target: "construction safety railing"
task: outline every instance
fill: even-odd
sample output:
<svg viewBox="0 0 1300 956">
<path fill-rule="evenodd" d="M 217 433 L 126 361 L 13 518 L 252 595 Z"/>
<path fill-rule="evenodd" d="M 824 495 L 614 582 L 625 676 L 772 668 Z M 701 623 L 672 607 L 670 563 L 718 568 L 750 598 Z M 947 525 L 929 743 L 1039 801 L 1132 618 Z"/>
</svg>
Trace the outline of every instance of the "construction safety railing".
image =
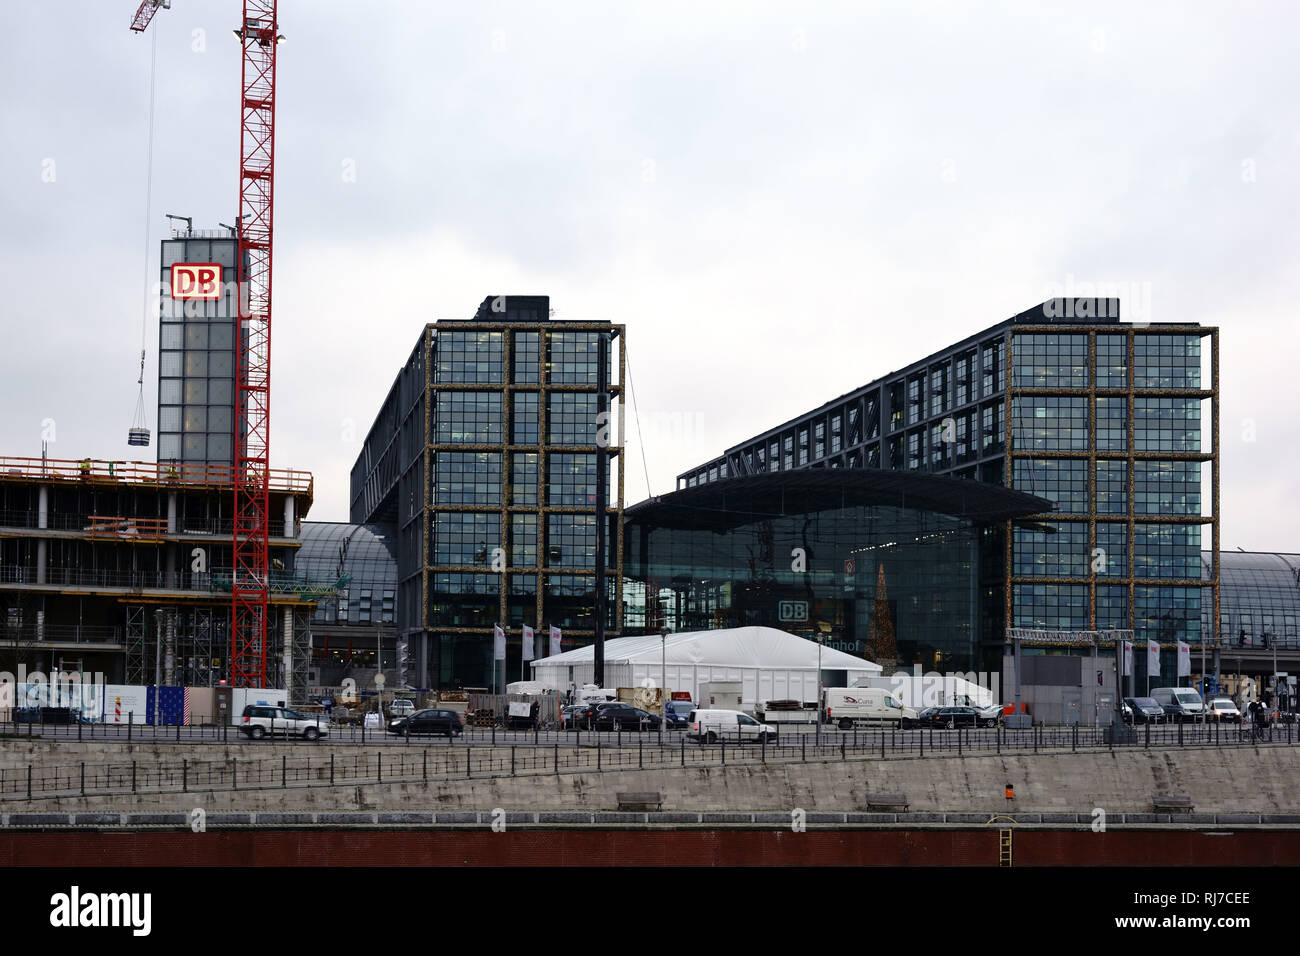
<svg viewBox="0 0 1300 956">
<path fill-rule="evenodd" d="M 390 746 L 320 750 L 323 741 L 293 742 L 280 748 L 266 741 L 251 743 L 214 760 L 171 755 L 58 763 L 10 761 L 0 765 L 0 802 L 127 794 L 336 786 L 495 777 L 860 760 L 949 758 L 999 753 L 1064 753 L 1122 746 L 1133 748 L 1295 746 L 1300 740 L 1293 722 L 1260 727 L 1204 724 L 1154 728 L 1117 741 L 1109 739 L 1106 729 L 1068 727 L 1024 729 L 890 731 L 884 728 L 848 732 L 792 733 L 775 740 L 720 738 L 713 744 L 695 742 L 685 732 L 551 735 L 487 731 L 458 738 L 416 741 L 361 731 L 359 742 L 387 739 Z M 228 743 L 241 735 L 231 726 L 149 728 L 131 724 L 60 727 L 52 740 L 112 740 L 164 742 L 190 732 L 183 740 Z M 39 728 L 16 713 L 18 720 L 2 729 L 35 737 Z"/>
<path fill-rule="evenodd" d="M 103 516 L 93 515 L 88 517 L 85 531 L 89 536 L 99 538 L 144 538 L 157 539 L 167 535 L 168 523 L 167 518 L 140 518 L 116 516 Z"/>
<path fill-rule="evenodd" d="M 297 577 L 293 572 L 273 570 L 268 573 L 269 591 L 276 593 L 292 593 L 310 597 L 322 598 L 331 596 L 350 582 L 352 576 L 346 575 L 337 578 L 319 579 L 309 579 Z M 216 590 L 230 592 L 232 584 L 232 576 L 230 570 L 221 570 L 211 573 L 212 585 Z"/>
<path fill-rule="evenodd" d="M 115 588 L 135 592 L 160 590 L 194 592 L 217 595 L 229 594 L 231 573 L 229 569 L 216 569 L 207 573 L 101 569 L 54 567 L 46 568 L 42 577 L 38 578 L 37 569 L 29 566 L 0 565 L 0 585 L 9 584 L 69 587 Z M 328 596 L 351 579 L 309 579 L 296 577 L 291 571 L 275 571 L 270 574 L 269 586 L 272 592 L 279 594 L 294 594 L 317 598 Z"/>
<path fill-rule="evenodd" d="M 234 466 L 221 464 L 161 463 L 91 459 L 69 460 L 11 457 L 0 457 L 0 479 L 32 479 L 70 481 L 104 481 L 127 484 L 210 486 L 232 486 L 234 479 Z M 287 469 L 270 469 L 267 477 L 271 492 L 313 493 L 313 478 L 310 472 Z"/>
<path fill-rule="evenodd" d="M 113 527 L 112 522 L 135 524 L 137 528 L 146 527 L 162 536 L 203 535 L 230 537 L 233 532 L 233 520 L 205 520 L 186 518 L 179 520 L 177 530 L 173 532 L 167 530 L 168 519 L 157 517 L 119 516 L 111 517 L 51 512 L 47 514 L 44 528 L 40 527 L 39 513 L 34 510 L 0 510 L 0 528 L 9 528 L 83 532 L 92 535 L 119 536 L 111 532 L 123 529 Z M 284 537 L 285 525 L 284 519 L 271 519 L 268 523 L 271 538 Z"/>
<path fill-rule="evenodd" d="M 102 643 L 121 643 L 122 633 L 120 627 L 105 625 L 45 624 L 40 626 L 33 624 L 18 626 L 6 626 L 0 623 L 0 642 L 43 642 Z"/>
</svg>

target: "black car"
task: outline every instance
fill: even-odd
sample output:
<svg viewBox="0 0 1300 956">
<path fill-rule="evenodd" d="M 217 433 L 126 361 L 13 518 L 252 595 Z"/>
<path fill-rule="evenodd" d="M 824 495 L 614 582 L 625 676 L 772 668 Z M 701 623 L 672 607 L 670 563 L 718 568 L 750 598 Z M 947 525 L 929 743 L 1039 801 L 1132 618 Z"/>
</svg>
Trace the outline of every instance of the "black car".
<svg viewBox="0 0 1300 956">
<path fill-rule="evenodd" d="M 591 722 L 595 730 L 630 730 L 657 729 L 660 724 L 660 717 L 623 703 L 612 702 L 599 705 Z"/>
<path fill-rule="evenodd" d="M 575 730 L 581 722 L 585 725 L 587 705 L 581 704 L 571 704 L 562 707 L 560 718 L 560 727 L 564 730 Z"/>
<path fill-rule="evenodd" d="M 1128 712 L 1124 716 L 1135 724 L 1152 723 L 1158 724 L 1165 722 L 1165 713 L 1163 707 L 1151 697 L 1139 697 L 1137 698 L 1124 698 L 1124 702 L 1128 708 Z"/>
<path fill-rule="evenodd" d="M 590 730 L 594 728 L 595 720 L 597 713 L 597 704 L 576 704 L 565 707 L 562 716 L 562 726 L 567 730 Z"/>
<path fill-rule="evenodd" d="M 981 722 L 979 709 L 972 707 L 954 706 L 937 708 L 934 712 L 918 718 L 918 722 L 923 726 L 944 728 L 975 727 L 979 726 Z"/>
<path fill-rule="evenodd" d="M 388 733 L 404 736 L 421 735 L 444 735 L 449 738 L 462 735 L 463 727 L 459 714 L 452 710 L 427 709 L 418 711 L 409 716 L 396 718 L 390 721 L 387 728 Z"/>
</svg>

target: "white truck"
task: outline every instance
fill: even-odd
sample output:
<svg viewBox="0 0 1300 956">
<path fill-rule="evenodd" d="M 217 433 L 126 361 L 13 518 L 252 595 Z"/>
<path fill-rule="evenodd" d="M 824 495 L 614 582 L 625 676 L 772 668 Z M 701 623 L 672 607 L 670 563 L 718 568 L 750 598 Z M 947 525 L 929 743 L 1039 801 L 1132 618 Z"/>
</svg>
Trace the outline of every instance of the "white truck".
<svg viewBox="0 0 1300 956">
<path fill-rule="evenodd" d="M 899 672 L 891 676 L 870 677 L 861 679 L 858 683 L 861 687 L 878 688 L 891 692 L 907 707 L 919 711 L 928 707 L 957 706 L 988 707 L 998 702 L 994 690 L 964 678 L 936 673 L 923 674 Z"/>
<path fill-rule="evenodd" d="M 869 687 L 865 688 L 824 688 L 823 693 L 822 708 L 827 723 L 836 725 L 842 730 L 849 730 L 860 724 L 891 724 L 898 728 L 914 725 L 918 717 L 917 711 L 904 705 L 898 696 L 882 688 Z"/>
</svg>

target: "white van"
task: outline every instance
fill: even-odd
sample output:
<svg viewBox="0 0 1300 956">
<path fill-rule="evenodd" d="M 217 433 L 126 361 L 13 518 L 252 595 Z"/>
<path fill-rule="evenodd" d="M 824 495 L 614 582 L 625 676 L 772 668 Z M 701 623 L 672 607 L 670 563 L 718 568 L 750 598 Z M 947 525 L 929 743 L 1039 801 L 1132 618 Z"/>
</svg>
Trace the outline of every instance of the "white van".
<svg viewBox="0 0 1300 956">
<path fill-rule="evenodd" d="M 1199 694 L 1194 688 L 1172 687 L 1153 688 L 1150 695 L 1164 710 L 1170 721 L 1199 721 L 1205 719 L 1205 707 Z"/>
<path fill-rule="evenodd" d="M 860 723 L 890 723 L 899 728 L 912 725 L 918 718 L 917 712 L 904 706 L 898 696 L 881 688 L 824 688 L 822 705 L 825 722 L 836 724 L 842 730 L 848 730 Z"/>
<path fill-rule="evenodd" d="M 778 730 L 772 725 L 761 723 L 741 711 L 710 709 L 699 709 L 691 712 L 688 734 L 701 743 L 715 743 L 720 739 L 737 742 L 754 741 L 775 741 Z"/>
</svg>

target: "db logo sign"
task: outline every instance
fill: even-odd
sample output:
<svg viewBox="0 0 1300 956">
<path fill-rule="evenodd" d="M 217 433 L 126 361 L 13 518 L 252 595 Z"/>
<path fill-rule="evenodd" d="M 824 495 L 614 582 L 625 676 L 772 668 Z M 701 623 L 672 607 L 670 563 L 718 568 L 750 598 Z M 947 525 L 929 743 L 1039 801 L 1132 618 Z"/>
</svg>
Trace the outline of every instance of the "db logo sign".
<svg viewBox="0 0 1300 956">
<path fill-rule="evenodd" d="M 171 298 L 176 299 L 219 299 L 221 290 L 221 266 L 217 264 L 201 263 L 176 263 L 171 268 Z"/>
<path fill-rule="evenodd" d="M 789 601 L 779 601 L 779 622 L 807 622 L 809 618 L 809 612 L 808 601 Z"/>
</svg>

